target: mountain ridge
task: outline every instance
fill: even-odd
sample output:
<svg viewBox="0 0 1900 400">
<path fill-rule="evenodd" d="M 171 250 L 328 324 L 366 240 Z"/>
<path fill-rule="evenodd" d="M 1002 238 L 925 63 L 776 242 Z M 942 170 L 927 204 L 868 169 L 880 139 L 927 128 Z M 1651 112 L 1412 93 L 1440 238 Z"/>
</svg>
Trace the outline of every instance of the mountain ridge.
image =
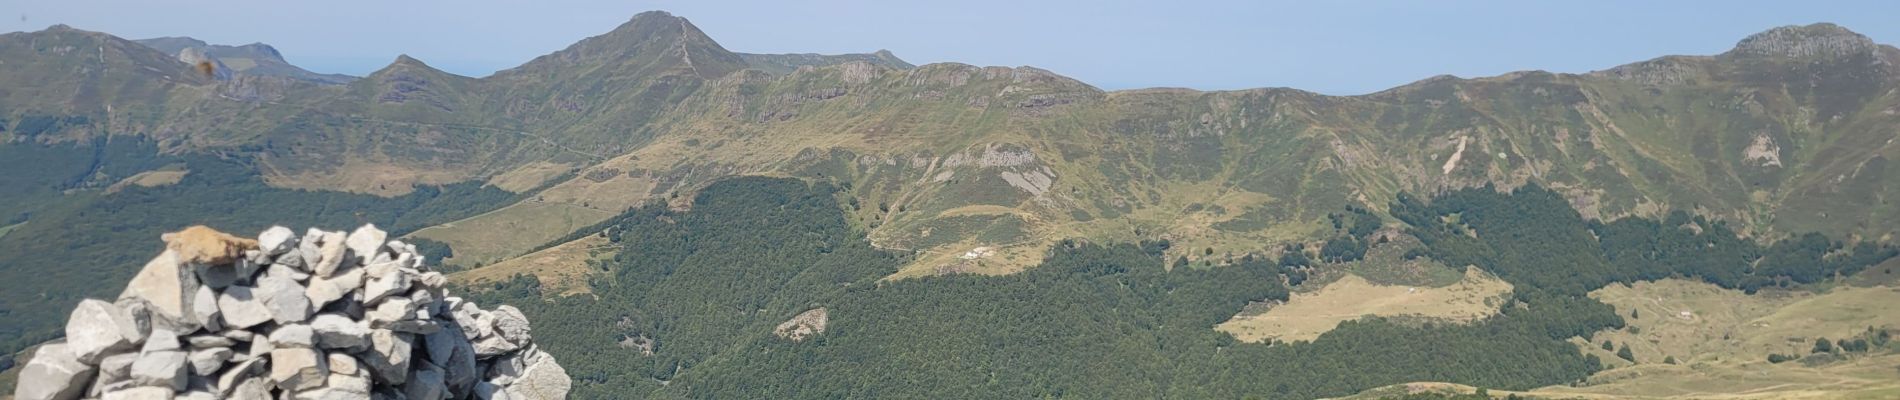
<svg viewBox="0 0 1900 400">
<path fill-rule="evenodd" d="M 1880 89 L 1896 87 L 1895 50 L 1833 24 L 1777 27 L 1748 37 L 1725 53 L 1707 56 L 1666 56 L 1586 73 L 1515 72 L 1480 78 L 1433 77 L 1365 95 L 1331 96 L 1287 87 L 1210 91 L 1164 88 L 1109 91 L 1036 67 L 980 67 L 957 63 L 910 65 L 885 52 L 870 55 L 888 62 L 830 55 L 760 68 L 761 56 L 729 52 L 683 17 L 648 11 L 607 32 L 482 78 L 454 75 L 405 56 L 360 80 L 332 89 L 285 87 L 268 102 L 206 97 L 182 115 L 172 107 L 156 121 L 236 120 L 171 140 L 178 152 L 272 143 L 258 156 L 274 185 L 399 195 L 411 185 L 483 180 L 533 168 L 594 176 L 546 182 L 550 202 L 623 208 L 733 175 L 791 175 L 853 182 L 853 198 L 902 210 L 853 213 L 881 246 L 955 253 L 969 247 L 1037 244 L 1067 236 L 1137 239 L 1156 235 L 1242 254 L 1264 244 L 1306 240 L 1326 213 L 1354 204 L 1377 209 L 1401 192 L 1542 182 L 1566 194 L 1585 215 L 1607 219 L 1685 209 L 1736 222 L 1765 237 L 1809 230 L 1887 237 L 1894 228 L 1867 225 L 1893 212 L 1897 184 L 1870 170 L 1891 169 L 1895 150 L 1879 128 L 1899 123 L 1886 114 L 1900 100 Z M 1870 200 L 1875 206 L 1845 214 L 1823 211 Z M 229 82 L 206 80 L 194 84 L 228 92 Z M 1695 101 L 1720 98 L 1728 107 Z"/>
</svg>

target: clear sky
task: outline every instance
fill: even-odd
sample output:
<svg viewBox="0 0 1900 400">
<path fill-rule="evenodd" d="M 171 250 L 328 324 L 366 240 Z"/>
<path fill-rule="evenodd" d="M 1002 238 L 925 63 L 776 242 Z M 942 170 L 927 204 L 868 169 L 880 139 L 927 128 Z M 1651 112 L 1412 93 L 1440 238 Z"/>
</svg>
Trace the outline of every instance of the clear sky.
<svg viewBox="0 0 1900 400">
<path fill-rule="evenodd" d="M 396 55 L 407 53 L 443 70 L 482 77 L 612 29 L 640 11 L 665 10 L 687 18 L 730 50 L 744 52 L 867 52 L 885 48 L 916 64 L 951 61 L 980 65 L 1038 66 L 1109 89 L 1167 86 L 1206 89 L 1289 87 L 1341 95 L 1366 93 L 1441 74 L 1470 77 L 1533 69 L 1563 72 L 1585 72 L 1669 54 L 1712 54 L 1724 51 L 1746 35 L 1779 25 L 1835 22 L 1886 44 L 1900 43 L 1900 1 L 1387 1 L 840 1 L 818 0 L 736 1 L 625 1 L 591 0 L 522 1 L 354 0 L 298 1 L 0 0 L 0 24 L 0 31 L 40 30 L 57 22 L 131 38 L 190 36 L 219 44 L 270 43 L 293 63 L 318 72 L 362 75 L 388 64 Z"/>
</svg>

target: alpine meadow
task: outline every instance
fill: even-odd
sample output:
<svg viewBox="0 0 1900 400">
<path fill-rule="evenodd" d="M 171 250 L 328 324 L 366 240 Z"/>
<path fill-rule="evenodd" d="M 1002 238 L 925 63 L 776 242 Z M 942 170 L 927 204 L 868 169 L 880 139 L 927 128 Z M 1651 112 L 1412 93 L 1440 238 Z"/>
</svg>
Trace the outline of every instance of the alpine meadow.
<svg viewBox="0 0 1900 400">
<path fill-rule="evenodd" d="M 0 354 L 0 397 L 19 399 L 136 398 L 621 398 L 1900 399 L 1900 124 L 1900 49 L 1831 23 L 1767 27 L 1715 55 L 1669 55 L 1586 73 L 1526 71 L 1472 79 L 1443 75 L 1363 95 L 1337 96 L 1286 88 L 1209 91 L 1169 88 L 1105 90 L 1042 68 L 908 62 L 889 50 L 854 55 L 733 53 L 684 17 L 651 10 L 601 34 L 484 77 L 457 76 L 406 54 L 363 76 L 310 72 L 265 43 L 228 46 L 180 36 L 135 40 L 64 25 L 0 35 Z M 214 228 L 229 256 L 195 256 L 194 225 Z"/>
</svg>

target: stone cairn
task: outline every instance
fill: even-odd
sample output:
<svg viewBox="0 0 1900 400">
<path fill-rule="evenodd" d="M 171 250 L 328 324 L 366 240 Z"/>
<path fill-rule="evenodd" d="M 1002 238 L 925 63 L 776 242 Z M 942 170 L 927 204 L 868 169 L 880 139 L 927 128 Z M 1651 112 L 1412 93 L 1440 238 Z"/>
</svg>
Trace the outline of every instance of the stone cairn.
<svg viewBox="0 0 1900 400">
<path fill-rule="evenodd" d="M 84 299 L 71 314 L 62 339 L 41 346 L 19 375 L 17 400 L 100 398 L 105 399 L 552 399 L 565 397 L 572 383 L 563 368 L 531 342 L 529 322 L 516 308 L 504 305 L 489 311 L 444 292 L 446 276 L 429 268 L 413 245 L 387 240 L 386 233 L 368 224 L 349 233 L 311 229 L 300 239 L 287 227 L 271 227 L 253 242 L 203 228 L 232 256 L 205 256 L 205 243 L 191 244 L 167 235 L 168 250 L 144 266 L 116 302 Z"/>
</svg>

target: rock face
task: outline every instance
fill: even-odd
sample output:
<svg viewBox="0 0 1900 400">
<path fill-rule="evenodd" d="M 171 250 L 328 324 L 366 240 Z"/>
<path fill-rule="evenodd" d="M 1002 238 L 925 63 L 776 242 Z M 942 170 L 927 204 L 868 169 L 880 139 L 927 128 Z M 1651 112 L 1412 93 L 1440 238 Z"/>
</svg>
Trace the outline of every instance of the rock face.
<svg viewBox="0 0 1900 400">
<path fill-rule="evenodd" d="M 69 316 L 66 339 L 43 345 L 22 369 L 15 397 L 21 400 L 150 398 L 317 399 L 403 398 L 414 399 L 564 399 L 572 383 L 560 364 L 532 343 L 529 321 L 518 310 L 504 305 L 490 311 L 445 292 L 442 274 L 430 270 L 412 245 L 387 240 L 388 234 L 368 225 L 347 233 L 312 229 L 300 239 L 288 228 L 272 227 L 253 241 L 198 227 L 167 235 L 168 250 L 148 264 L 117 302 L 84 299 Z"/>
</svg>

